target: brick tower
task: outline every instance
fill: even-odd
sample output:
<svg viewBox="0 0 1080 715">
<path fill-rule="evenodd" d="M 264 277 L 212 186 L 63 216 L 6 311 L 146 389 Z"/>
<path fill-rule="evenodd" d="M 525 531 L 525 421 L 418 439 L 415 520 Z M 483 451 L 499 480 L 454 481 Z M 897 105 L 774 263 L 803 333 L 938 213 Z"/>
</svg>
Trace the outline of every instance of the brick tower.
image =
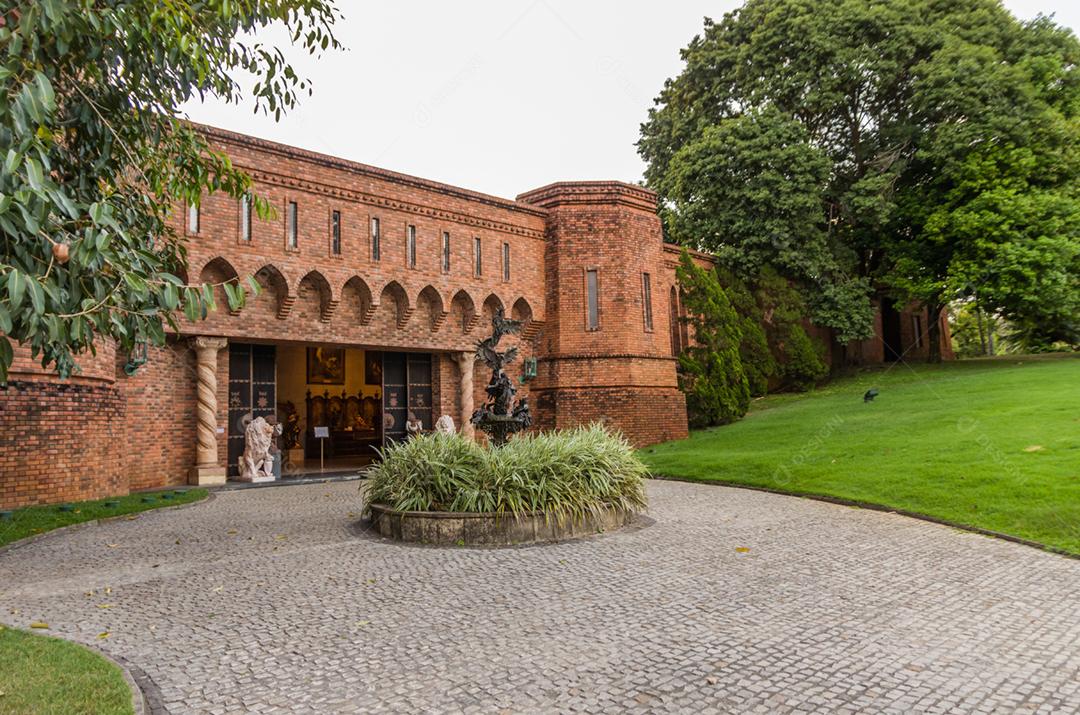
<svg viewBox="0 0 1080 715">
<path fill-rule="evenodd" d="M 665 262 L 661 225 L 656 212 L 656 194 L 644 188 L 620 182 L 559 182 L 522 194 L 517 200 L 547 208 L 545 270 L 547 320 L 539 351 L 538 377 L 530 388 L 538 423 L 543 428 L 563 428 L 598 420 L 625 431 L 639 445 L 687 436 L 685 397 L 679 390 L 669 336 L 669 317 L 663 300 L 675 279 L 670 263 Z"/>
</svg>

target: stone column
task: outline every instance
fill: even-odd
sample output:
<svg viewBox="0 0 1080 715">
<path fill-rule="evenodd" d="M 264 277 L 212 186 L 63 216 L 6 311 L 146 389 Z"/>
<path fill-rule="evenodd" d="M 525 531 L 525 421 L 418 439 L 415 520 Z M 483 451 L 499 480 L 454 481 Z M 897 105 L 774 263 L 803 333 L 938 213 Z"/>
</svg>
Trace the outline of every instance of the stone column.
<svg viewBox="0 0 1080 715">
<path fill-rule="evenodd" d="M 474 372 L 475 356 L 474 352 L 462 352 L 455 355 L 455 359 L 459 368 L 460 376 L 461 434 L 470 439 L 475 439 L 475 426 L 470 422 L 474 409 L 474 382 L 473 378 Z"/>
<path fill-rule="evenodd" d="M 217 437 L 218 433 L 217 414 L 218 410 L 217 397 L 217 353 L 228 344 L 226 338 L 200 336 L 192 339 L 190 343 L 197 355 L 197 452 L 196 463 L 189 471 L 189 484 L 200 485 L 224 484 L 226 480 L 226 467 L 219 465 Z"/>
</svg>

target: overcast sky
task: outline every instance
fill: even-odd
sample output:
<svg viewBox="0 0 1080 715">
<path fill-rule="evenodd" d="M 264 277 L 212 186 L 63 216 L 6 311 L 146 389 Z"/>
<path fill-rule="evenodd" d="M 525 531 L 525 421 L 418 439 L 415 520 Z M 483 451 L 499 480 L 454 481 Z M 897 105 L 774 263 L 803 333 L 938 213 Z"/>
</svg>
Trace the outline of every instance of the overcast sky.
<svg viewBox="0 0 1080 715">
<path fill-rule="evenodd" d="M 212 102 L 187 107 L 193 120 L 405 173 L 509 198 L 552 181 L 594 179 L 640 180 L 643 167 L 634 147 L 639 127 L 665 79 L 680 72 L 679 50 L 701 29 L 703 16 L 718 18 L 741 3 L 733 0 L 652 2 L 605 0 L 471 0 L 467 2 L 338 0 L 344 16 L 334 31 L 347 49 L 314 60 L 295 52 L 289 54 L 297 68 L 314 82 L 314 94 L 279 122 L 253 113 L 250 101 L 238 106 Z M 1080 4 L 1074 0 L 1007 0 L 1005 4 L 1021 18 L 1054 13 L 1058 23 L 1080 29 Z"/>
</svg>

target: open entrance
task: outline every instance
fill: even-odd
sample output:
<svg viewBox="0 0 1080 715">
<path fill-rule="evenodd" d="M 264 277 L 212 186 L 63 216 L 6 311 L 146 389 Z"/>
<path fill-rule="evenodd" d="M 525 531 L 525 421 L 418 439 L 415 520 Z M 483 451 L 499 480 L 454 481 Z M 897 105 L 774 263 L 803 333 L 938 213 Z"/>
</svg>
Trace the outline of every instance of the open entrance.
<svg viewBox="0 0 1080 715">
<path fill-rule="evenodd" d="M 899 361 L 903 353 L 901 333 L 900 314 L 896 309 L 893 300 L 884 297 L 881 302 L 882 330 L 882 338 L 884 346 L 884 360 L 892 362 Z"/>
<path fill-rule="evenodd" d="M 406 423 L 411 414 L 421 421 L 426 432 L 432 429 L 432 368 L 431 355 L 426 353 L 385 352 L 383 356 L 384 399 L 384 435 L 386 439 L 399 441 L 406 438 Z"/>
<path fill-rule="evenodd" d="M 430 353 L 389 352 L 359 348 L 308 344 L 259 345 L 230 343 L 228 476 L 238 477 L 245 443 L 245 429 L 253 417 L 275 415 L 284 432 L 276 441 L 281 451 L 280 478 L 356 472 L 371 463 L 386 440 L 404 439 L 410 412 L 422 422 L 425 430 L 432 429 L 432 361 Z"/>
</svg>

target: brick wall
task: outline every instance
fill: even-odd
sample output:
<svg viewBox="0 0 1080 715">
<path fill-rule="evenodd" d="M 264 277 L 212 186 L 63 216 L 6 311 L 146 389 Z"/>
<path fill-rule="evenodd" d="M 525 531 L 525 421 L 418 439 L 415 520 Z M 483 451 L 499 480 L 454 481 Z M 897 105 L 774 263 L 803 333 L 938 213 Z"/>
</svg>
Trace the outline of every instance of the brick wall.
<svg viewBox="0 0 1080 715">
<path fill-rule="evenodd" d="M 127 493 L 128 488 L 124 465 L 125 442 L 115 434 L 116 426 L 124 424 L 125 404 L 113 378 L 114 350 L 107 344 L 99 347 L 97 356 L 87 355 L 79 359 L 80 372 L 63 383 L 40 367 L 25 348 L 17 347 L 15 363 L 8 383 L 0 388 L 0 507 L 5 508 L 90 499 Z"/>
<path fill-rule="evenodd" d="M 149 349 L 148 362 L 132 377 L 122 376 L 116 382 L 126 406 L 125 418 L 121 424 L 126 476 L 131 490 L 186 484 L 188 470 L 195 462 L 196 386 L 195 355 L 186 343 L 171 340 L 166 347 Z M 227 350 L 222 350 L 219 359 L 219 408 L 227 405 Z M 225 409 L 219 409 L 219 421 L 224 426 L 227 416 Z M 224 439 L 220 439 L 220 453 L 224 459 Z"/>
<path fill-rule="evenodd" d="M 685 401 L 678 387 L 669 334 L 669 316 L 664 299 L 674 282 L 674 274 L 667 264 L 654 192 L 620 182 L 562 182 L 520 195 L 518 199 L 547 208 L 546 295 L 548 319 L 541 340 L 538 377 L 530 389 L 535 396 L 537 424 L 543 428 L 562 428 L 599 420 L 624 432 L 637 445 L 687 436 Z M 597 324 L 588 321 L 587 274 L 596 271 Z M 646 311 L 645 274 L 649 276 L 650 309 Z"/>
<path fill-rule="evenodd" d="M 252 214 L 251 241 L 241 239 L 240 202 L 223 195 L 206 196 L 200 209 L 199 234 L 190 234 L 186 209 L 176 206 L 174 228 L 189 235 L 189 279 L 217 282 L 255 275 L 265 290 L 242 310 L 230 315 L 224 305 L 205 322 L 185 326 L 185 331 L 236 339 L 309 342 L 418 350 L 469 350 L 490 326 L 483 318 L 497 307 L 541 325 L 545 319 L 544 286 L 545 212 L 539 208 L 218 130 L 209 130 L 211 139 L 256 180 L 254 190 L 276 208 L 276 216 L 262 220 Z M 341 217 L 341 254 L 332 254 L 330 215 L 337 210 Z M 287 246 L 288 203 L 297 205 L 297 247 Z M 407 264 L 406 239 L 408 225 L 416 227 L 416 265 Z M 372 218 L 380 220 L 380 256 L 377 261 L 372 254 Z M 450 234 L 450 267 L 445 271 L 442 262 L 442 234 Z M 504 243 L 509 246 L 510 272 L 506 280 L 502 260 Z M 474 240 L 480 238 L 481 272 L 476 275 Z"/>
</svg>

